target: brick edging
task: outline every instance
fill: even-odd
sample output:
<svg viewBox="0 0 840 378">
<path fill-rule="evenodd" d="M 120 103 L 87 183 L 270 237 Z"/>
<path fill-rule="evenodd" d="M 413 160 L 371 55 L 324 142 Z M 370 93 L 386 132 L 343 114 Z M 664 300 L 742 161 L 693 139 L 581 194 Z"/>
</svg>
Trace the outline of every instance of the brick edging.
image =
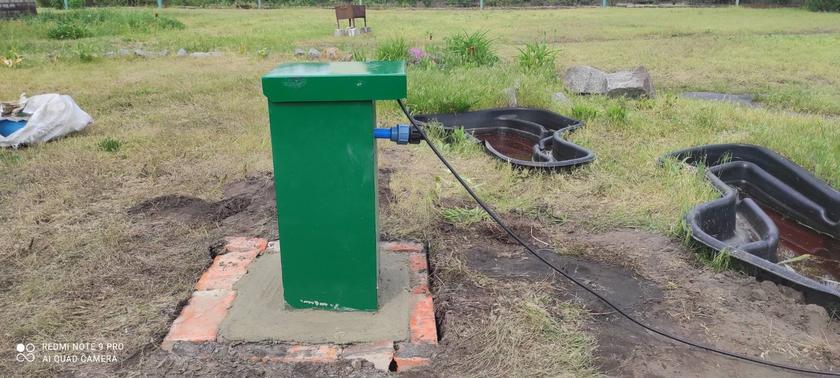
<svg viewBox="0 0 840 378">
<path fill-rule="evenodd" d="M 422 244 L 411 242 L 384 242 L 380 244 L 384 251 L 394 253 L 407 253 L 409 258 L 411 305 L 409 317 L 409 340 L 397 342 L 392 340 L 343 346 L 332 344 L 297 345 L 273 346 L 269 352 L 239 353 L 243 358 L 256 363 L 330 363 L 339 360 L 363 359 L 372 362 L 377 369 L 388 370 L 393 364 L 399 372 L 430 365 L 438 341 L 433 301 L 429 286 L 429 272 L 427 254 Z M 206 344 L 214 344 L 217 339 L 219 327 L 235 297 L 234 285 L 247 271 L 249 265 L 259 255 L 265 251 L 269 244 L 265 239 L 241 237 L 228 237 L 222 252 L 215 257 L 209 267 L 201 276 L 190 299 L 173 323 L 160 348 L 166 350 L 181 349 L 188 350 Z"/>
<path fill-rule="evenodd" d="M 235 297 L 233 286 L 247 271 L 248 265 L 267 248 L 267 243 L 266 239 L 239 237 L 228 237 L 223 252 L 215 257 L 210 266 L 202 275 L 194 287 L 194 291 L 187 305 L 183 307 L 179 315 L 173 322 L 168 333 L 161 344 L 162 349 L 171 351 L 174 343 L 180 341 L 198 343 L 216 340 L 219 327 Z"/>
</svg>

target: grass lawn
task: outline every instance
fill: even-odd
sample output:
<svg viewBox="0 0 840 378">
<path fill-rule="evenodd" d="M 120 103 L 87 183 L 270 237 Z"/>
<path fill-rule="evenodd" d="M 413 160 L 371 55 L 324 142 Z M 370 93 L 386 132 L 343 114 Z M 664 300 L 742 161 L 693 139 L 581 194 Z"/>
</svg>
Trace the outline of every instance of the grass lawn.
<svg viewBox="0 0 840 378">
<path fill-rule="evenodd" d="M 840 189 L 840 14 L 814 13 L 796 9 L 763 10 L 730 8 L 641 9 L 437 10 L 386 9 L 369 11 L 373 33 L 352 38 L 335 38 L 332 9 L 288 9 L 268 10 L 164 9 L 159 15 L 179 21 L 184 27 L 132 22 L 152 15 L 153 9 L 108 9 L 111 19 L 88 23 L 86 39 L 56 40 L 46 37 L 55 21 L 35 19 L 0 22 L 0 55 L 19 54 L 24 60 L 14 68 L 0 67 L 0 99 L 11 100 L 24 93 L 58 92 L 71 95 L 96 121 L 85 131 L 53 143 L 0 152 L 0 315 L 4 320 L 0 343 L 117 341 L 125 343 L 124 359 L 156 346 L 208 260 L 206 245 L 225 235 L 215 225 L 171 222 L 139 223 L 125 210 L 149 198 L 176 193 L 214 201 L 222 198 L 224 185 L 272 169 L 267 113 L 258 78 L 278 63 L 294 60 L 293 48 L 330 48 L 374 58 L 378 44 L 400 35 L 413 47 L 434 47 L 456 32 L 486 31 L 502 61 L 491 67 L 446 69 L 410 67 L 408 104 L 420 113 L 506 105 L 505 87 L 518 86 L 518 104 L 550 109 L 572 117 L 588 111 L 587 125 L 570 138 L 598 154 L 596 163 L 563 175 L 516 171 L 471 148 L 445 148 L 455 165 L 502 214 L 534 215 L 549 212 L 589 233 L 632 228 L 679 239 L 686 236 L 679 219 L 691 206 L 716 195 L 699 174 L 670 165 L 658 167 L 655 159 L 671 150 L 707 143 L 756 143 L 774 149 Z M 380 145 L 392 171 L 389 186 L 399 197 L 381 217 L 383 233 L 393 237 L 426 240 L 443 249 L 449 240 L 438 233 L 441 220 L 464 230 L 483 222 L 452 178 L 423 146 L 397 147 Z M 518 333 L 496 335 L 503 340 L 529 340 L 529 348 L 557 354 L 561 366 L 535 366 L 532 374 L 595 374 L 592 355 L 596 342 L 583 326 L 586 316 L 575 303 L 557 301 L 524 287 L 526 306 L 504 306 L 489 323 L 501 330 L 510 328 L 510 318 L 538 322 Z M 557 50 L 556 72 L 581 63 L 609 70 L 645 65 L 651 73 L 658 93 L 655 99 L 631 100 L 571 96 L 571 104 L 554 104 L 552 94 L 563 90 L 562 79 L 524 72 L 513 62 L 520 46 L 542 40 Z M 445 366 L 461 373 L 510 375 L 511 370 L 539 364 L 525 356 L 506 365 L 487 365 L 485 361 L 512 351 L 483 349 L 478 356 Z M 762 106 L 755 108 L 684 100 L 677 95 L 686 90 L 754 94 Z M 107 58 L 104 54 L 120 49 L 222 51 L 221 57 Z M 36 363 L 23 366 L 9 358 L 0 360 L 0 372 L 54 372 L 63 366 Z M 546 334 L 528 336 L 546 330 L 577 341 L 575 347 L 556 352 Z M 379 120 L 386 124 L 404 121 L 393 103 L 379 105 Z M 441 259 L 437 264 L 451 270 L 458 261 Z M 462 324 L 453 326 L 467 336 L 473 333 Z M 574 254 L 572 247 L 557 245 L 560 252 Z M 545 314 L 566 314 L 561 322 Z M 61 12 L 41 10 L 48 17 Z"/>
</svg>

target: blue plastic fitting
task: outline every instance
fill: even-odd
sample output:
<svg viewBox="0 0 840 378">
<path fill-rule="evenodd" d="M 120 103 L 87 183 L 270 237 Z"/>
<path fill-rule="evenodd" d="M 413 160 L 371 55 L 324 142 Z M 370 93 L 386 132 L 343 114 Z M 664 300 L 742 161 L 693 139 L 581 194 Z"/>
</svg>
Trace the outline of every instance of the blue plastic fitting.
<svg viewBox="0 0 840 378">
<path fill-rule="evenodd" d="M 381 139 L 389 139 L 394 142 L 398 144 L 408 144 L 410 135 L 410 126 L 402 124 L 399 124 L 390 128 L 374 128 L 374 138 Z"/>
<path fill-rule="evenodd" d="M 390 139 L 391 137 L 391 129 L 389 128 L 374 128 L 374 138 L 379 139 Z"/>
</svg>

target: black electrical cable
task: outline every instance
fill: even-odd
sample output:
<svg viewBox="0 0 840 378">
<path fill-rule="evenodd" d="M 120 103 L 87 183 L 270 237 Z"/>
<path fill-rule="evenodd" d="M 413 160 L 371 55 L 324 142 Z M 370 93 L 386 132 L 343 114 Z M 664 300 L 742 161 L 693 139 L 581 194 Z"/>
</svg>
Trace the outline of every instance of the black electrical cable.
<svg viewBox="0 0 840 378">
<path fill-rule="evenodd" d="M 400 107 L 414 128 L 427 143 L 433 152 L 449 170 L 461 185 L 479 206 L 511 237 L 524 247 L 528 252 L 550 268 L 589 293 L 631 322 L 646 330 L 682 344 L 728 357 L 771 367 L 802 373 L 831 376 L 840 376 L 840 373 L 827 372 L 802 368 L 766 361 L 700 344 L 656 329 L 643 323 L 621 309 L 616 305 L 584 284 L 555 266 L 541 256 L 530 246 L 526 243 L 508 227 L 495 211 L 490 208 L 472 189 L 429 139 L 425 131 L 417 123 L 408 110 L 402 100 L 397 100 Z"/>
</svg>

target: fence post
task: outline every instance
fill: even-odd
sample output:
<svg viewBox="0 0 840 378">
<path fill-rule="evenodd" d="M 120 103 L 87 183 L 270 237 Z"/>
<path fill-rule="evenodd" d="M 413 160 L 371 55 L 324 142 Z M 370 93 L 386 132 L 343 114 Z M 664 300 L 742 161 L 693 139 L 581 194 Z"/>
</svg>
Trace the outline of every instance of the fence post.
<svg viewBox="0 0 840 378">
<path fill-rule="evenodd" d="M 163 0 L 157 0 L 157 6 L 159 9 L 163 7 Z"/>
</svg>

